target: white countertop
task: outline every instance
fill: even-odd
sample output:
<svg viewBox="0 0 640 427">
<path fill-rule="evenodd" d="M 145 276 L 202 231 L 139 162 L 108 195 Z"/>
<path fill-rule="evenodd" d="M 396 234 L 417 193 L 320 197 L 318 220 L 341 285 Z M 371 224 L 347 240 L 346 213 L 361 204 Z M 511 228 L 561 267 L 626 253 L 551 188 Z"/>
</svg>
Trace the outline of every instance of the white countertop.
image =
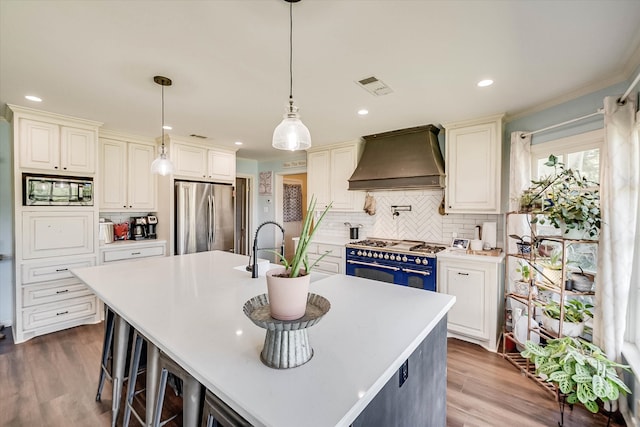
<svg viewBox="0 0 640 427">
<path fill-rule="evenodd" d="M 460 259 L 479 262 L 501 263 L 504 260 L 505 256 L 504 252 L 502 252 L 496 256 L 485 255 L 481 255 L 469 253 L 465 250 L 455 249 L 450 248 L 437 254 L 437 259 L 449 259 L 460 260 Z"/>
<path fill-rule="evenodd" d="M 293 369 L 277 370 L 263 365 L 259 358 L 266 331 L 254 325 L 242 312 L 243 304 L 252 297 L 266 292 L 266 278 L 251 279 L 249 273 L 232 267 L 248 264 L 248 257 L 217 251 L 164 258 L 151 258 L 132 263 L 75 269 L 71 272 L 88 285 L 102 300 L 247 420 L 257 426 L 348 426 L 367 405 L 451 307 L 456 299 L 451 296 L 343 275 L 335 275 L 311 283 L 311 291 L 327 298 L 331 303 L 331 309 L 323 319 L 307 332 L 315 354 L 307 364 Z"/>
</svg>

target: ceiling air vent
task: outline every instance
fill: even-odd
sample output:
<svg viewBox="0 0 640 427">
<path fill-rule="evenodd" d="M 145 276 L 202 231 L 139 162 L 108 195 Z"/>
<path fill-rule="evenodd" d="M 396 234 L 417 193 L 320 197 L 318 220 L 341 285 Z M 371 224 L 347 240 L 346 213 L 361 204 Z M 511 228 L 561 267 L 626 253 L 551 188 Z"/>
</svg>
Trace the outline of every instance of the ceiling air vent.
<svg viewBox="0 0 640 427">
<path fill-rule="evenodd" d="M 202 135 L 194 134 L 190 134 L 191 137 L 203 139 L 207 139 L 208 137 Z"/>
<path fill-rule="evenodd" d="M 393 92 L 393 90 L 383 82 L 375 77 L 373 76 L 356 81 L 357 84 L 363 88 L 368 92 L 375 96 L 380 96 L 388 94 Z"/>
</svg>

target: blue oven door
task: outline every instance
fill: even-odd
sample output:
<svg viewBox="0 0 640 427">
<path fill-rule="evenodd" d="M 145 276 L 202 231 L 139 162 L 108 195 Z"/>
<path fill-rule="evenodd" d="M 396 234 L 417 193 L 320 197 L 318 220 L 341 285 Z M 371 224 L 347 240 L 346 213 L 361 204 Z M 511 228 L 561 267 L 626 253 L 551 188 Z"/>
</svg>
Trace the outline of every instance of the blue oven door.
<svg viewBox="0 0 640 427">
<path fill-rule="evenodd" d="M 435 263 L 428 269 L 415 269 L 403 267 L 402 269 L 402 274 L 398 275 L 401 279 L 399 284 L 412 287 L 436 292 L 436 268 Z"/>
<path fill-rule="evenodd" d="M 401 272 L 401 268 L 382 265 L 376 263 L 350 259 L 347 259 L 346 264 L 346 274 L 349 275 L 359 277 L 390 283 L 397 283 L 398 277 Z"/>
</svg>

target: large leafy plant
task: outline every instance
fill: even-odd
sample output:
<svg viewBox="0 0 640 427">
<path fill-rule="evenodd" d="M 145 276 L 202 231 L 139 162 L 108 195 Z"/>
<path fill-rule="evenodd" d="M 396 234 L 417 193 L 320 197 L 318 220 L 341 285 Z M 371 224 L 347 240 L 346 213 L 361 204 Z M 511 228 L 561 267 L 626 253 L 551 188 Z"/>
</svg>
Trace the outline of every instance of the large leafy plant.
<svg viewBox="0 0 640 427">
<path fill-rule="evenodd" d="M 278 252 L 273 251 L 280 259 L 286 270 L 286 276 L 292 278 L 299 277 L 302 272 L 304 267 L 304 274 L 308 274 L 315 265 L 332 251 L 328 251 L 323 254 L 313 263 L 309 264 L 307 252 L 311 241 L 325 216 L 333 204 L 331 203 L 327 206 L 316 221 L 312 227 L 313 217 L 316 206 L 316 201 L 315 196 L 312 196 L 305 217 L 303 221 L 302 230 L 299 237 L 299 242 L 293 257 L 290 262 Z"/>
<path fill-rule="evenodd" d="M 588 303 L 584 303 L 580 300 L 572 299 L 564 303 L 564 321 L 574 323 L 580 323 L 587 320 L 587 316 L 592 317 L 593 315 L 590 309 L 594 306 Z M 546 304 L 541 306 L 543 309 L 543 313 L 552 318 L 558 320 L 560 319 L 561 312 L 561 308 L 558 302 L 554 301 L 551 301 Z"/>
<path fill-rule="evenodd" d="M 525 349 L 520 355 L 533 361 L 538 375 L 550 382 L 554 383 L 570 405 L 581 402 L 591 413 L 598 413 L 598 399 L 604 403 L 617 400 L 620 394 L 632 393 L 618 375 L 616 369 L 623 369 L 629 371 L 629 367 L 609 360 L 598 346 L 578 338 L 565 337 L 556 339 L 548 340 L 546 346 L 538 345 L 531 341 L 525 342 Z"/>
</svg>

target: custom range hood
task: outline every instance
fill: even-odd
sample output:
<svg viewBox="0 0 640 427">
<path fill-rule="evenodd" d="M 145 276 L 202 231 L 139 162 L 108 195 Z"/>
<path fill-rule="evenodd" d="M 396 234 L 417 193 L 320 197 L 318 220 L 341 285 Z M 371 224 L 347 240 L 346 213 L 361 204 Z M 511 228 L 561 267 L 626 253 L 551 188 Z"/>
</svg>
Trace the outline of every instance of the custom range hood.
<svg viewBox="0 0 640 427">
<path fill-rule="evenodd" d="M 393 190 L 427 188 L 444 188 L 444 163 L 437 139 L 439 128 L 433 125 L 421 126 L 366 136 L 362 137 L 365 141 L 364 151 L 356 168 L 349 181 L 349 190 Z"/>
</svg>

